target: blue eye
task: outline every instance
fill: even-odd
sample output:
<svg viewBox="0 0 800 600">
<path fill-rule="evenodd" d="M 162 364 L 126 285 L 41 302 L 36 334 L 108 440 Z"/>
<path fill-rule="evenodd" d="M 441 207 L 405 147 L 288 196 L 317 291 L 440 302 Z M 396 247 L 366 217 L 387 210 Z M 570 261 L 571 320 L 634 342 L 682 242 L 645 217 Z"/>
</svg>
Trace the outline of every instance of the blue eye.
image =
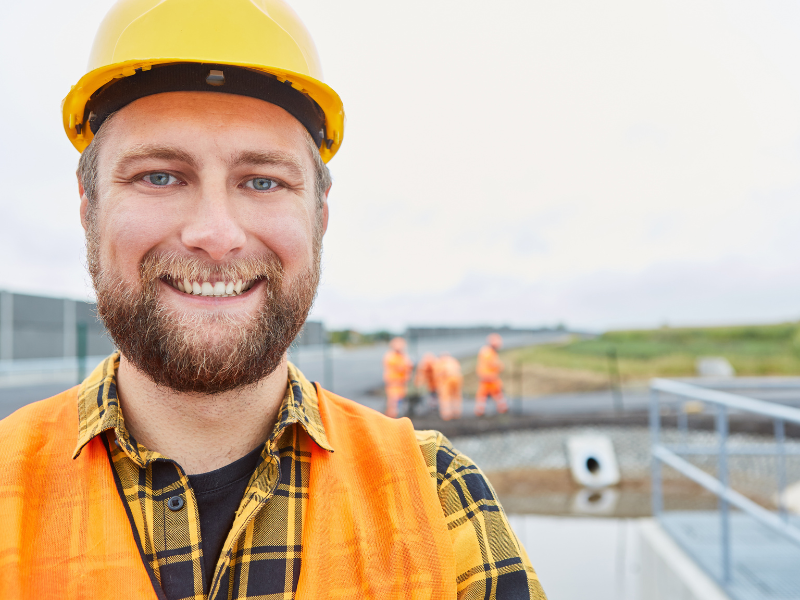
<svg viewBox="0 0 800 600">
<path fill-rule="evenodd" d="M 174 183 L 178 180 L 175 177 L 167 173 L 152 173 L 147 175 L 143 179 L 147 182 L 157 186 L 166 186 Z"/>
<path fill-rule="evenodd" d="M 248 181 L 246 185 L 258 191 L 267 191 L 274 188 L 278 185 L 275 181 L 267 178 L 255 178 Z"/>
</svg>

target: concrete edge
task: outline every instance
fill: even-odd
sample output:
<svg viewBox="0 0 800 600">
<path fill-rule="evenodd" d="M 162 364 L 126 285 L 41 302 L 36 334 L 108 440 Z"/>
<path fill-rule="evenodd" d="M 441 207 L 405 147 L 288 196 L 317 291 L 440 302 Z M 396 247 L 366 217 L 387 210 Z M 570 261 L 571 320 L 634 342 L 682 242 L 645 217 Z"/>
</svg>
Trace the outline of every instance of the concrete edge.
<svg viewBox="0 0 800 600">
<path fill-rule="evenodd" d="M 643 542 L 647 543 L 661 558 L 693 595 L 704 600 L 731 600 L 730 596 L 723 591 L 716 582 L 689 557 L 655 519 L 640 519 L 639 529 Z"/>
</svg>

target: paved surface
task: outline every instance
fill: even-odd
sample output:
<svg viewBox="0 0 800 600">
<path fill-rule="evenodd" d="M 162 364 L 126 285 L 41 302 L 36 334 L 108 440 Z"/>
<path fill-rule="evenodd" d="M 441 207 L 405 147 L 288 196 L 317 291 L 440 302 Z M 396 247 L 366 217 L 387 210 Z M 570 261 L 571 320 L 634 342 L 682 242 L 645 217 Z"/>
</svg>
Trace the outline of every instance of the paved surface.
<svg viewBox="0 0 800 600">
<path fill-rule="evenodd" d="M 0 418 L 4 418 L 23 406 L 42 399 L 50 397 L 70 387 L 71 382 L 64 382 L 62 383 L 49 383 L 45 384 L 0 388 Z"/>
<path fill-rule="evenodd" d="M 295 350 L 290 357 L 309 379 L 320 382 L 323 386 L 343 396 L 357 400 L 381 410 L 383 406 L 382 398 L 369 395 L 371 391 L 382 388 L 382 361 L 387 348 L 387 344 L 378 344 L 373 346 L 349 349 L 336 346 L 326 347 L 306 347 Z M 68 372 L 63 375 L 53 374 L 32 375 L 27 373 L 22 379 L 0 383 L 0 418 L 4 418 L 26 404 L 52 396 L 76 384 L 76 373 Z M 479 349 L 485 342 L 485 336 L 460 336 L 420 340 L 409 349 L 413 359 L 420 357 L 424 352 L 440 353 L 446 351 L 459 358 L 476 355 Z M 564 338 L 564 332 L 547 332 L 507 335 L 504 339 L 506 349 L 550 342 Z"/>
</svg>

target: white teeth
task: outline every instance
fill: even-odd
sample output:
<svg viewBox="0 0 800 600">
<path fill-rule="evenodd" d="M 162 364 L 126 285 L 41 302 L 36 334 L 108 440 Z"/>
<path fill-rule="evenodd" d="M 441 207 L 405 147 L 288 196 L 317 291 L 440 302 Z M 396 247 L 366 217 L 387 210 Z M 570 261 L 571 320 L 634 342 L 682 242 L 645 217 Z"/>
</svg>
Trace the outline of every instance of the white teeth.
<svg viewBox="0 0 800 600">
<path fill-rule="evenodd" d="M 220 281 L 213 283 L 206 281 L 202 282 L 194 281 L 185 278 L 181 280 L 173 279 L 168 282 L 176 289 L 187 294 L 220 297 L 233 297 L 245 292 L 255 284 L 255 280 L 247 281 L 240 279 L 228 282 Z"/>
</svg>

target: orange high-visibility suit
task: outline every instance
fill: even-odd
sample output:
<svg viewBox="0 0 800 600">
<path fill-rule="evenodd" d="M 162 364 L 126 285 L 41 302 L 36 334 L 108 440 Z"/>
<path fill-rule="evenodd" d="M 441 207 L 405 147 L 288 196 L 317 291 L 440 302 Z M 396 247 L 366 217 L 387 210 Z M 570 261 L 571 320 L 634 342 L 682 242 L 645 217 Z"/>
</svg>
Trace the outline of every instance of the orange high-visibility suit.
<svg viewBox="0 0 800 600">
<path fill-rule="evenodd" d="M 482 347 L 478 355 L 476 371 L 479 379 L 479 384 L 476 396 L 476 415 L 481 416 L 485 413 L 487 397 L 491 396 L 497 404 L 497 410 L 501 413 L 508 412 L 507 403 L 503 393 L 503 387 L 500 374 L 504 367 L 498 356 L 497 349 L 501 345 L 492 339 L 490 344 Z"/>
<path fill-rule="evenodd" d="M 438 388 L 439 410 L 441 418 L 445 420 L 456 419 L 461 416 L 462 408 L 462 389 L 463 379 L 460 362 L 448 354 L 443 354 L 436 363 L 435 369 Z"/>
<path fill-rule="evenodd" d="M 415 381 L 415 385 L 419 388 L 425 386 L 430 394 L 437 394 L 436 367 L 437 358 L 431 353 L 425 353 L 417 366 Z"/>
<path fill-rule="evenodd" d="M 384 378 L 387 400 L 386 415 L 392 417 L 397 417 L 397 407 L 399 402 L 407 396 L 409 380 L 414 366 L 405 352 L 405 341 L 401 338 L 394 338 L 390 344 L 391 349 L 386 354 L 384 358 Z"/>
</svg>

